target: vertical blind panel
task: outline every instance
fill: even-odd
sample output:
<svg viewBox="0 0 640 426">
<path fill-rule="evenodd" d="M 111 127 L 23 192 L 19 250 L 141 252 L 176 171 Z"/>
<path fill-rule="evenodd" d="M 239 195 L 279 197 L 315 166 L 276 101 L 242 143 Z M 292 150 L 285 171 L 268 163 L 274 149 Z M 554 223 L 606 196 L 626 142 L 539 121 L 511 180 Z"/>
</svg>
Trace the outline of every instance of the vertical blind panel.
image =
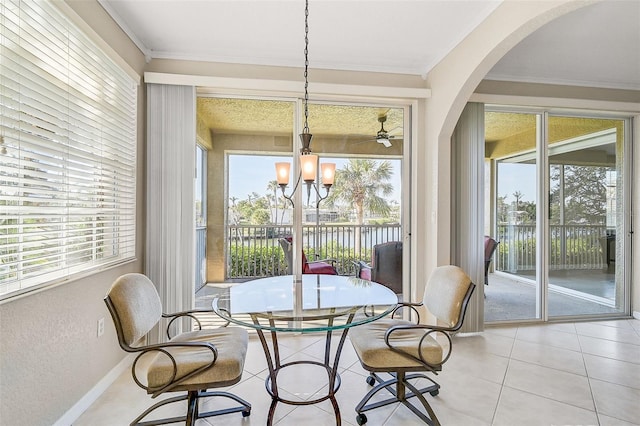
<svg viewBox="0 0 640 426">
<path fill-rule="evenodd" d="M 0 5 L 0 298 L 53 281 L 67 278 L 71 275 L 132 258 L 135 253 L 135 208 L 137 84 L 88 38 L 71 23 L 51 3 L 16 0 L 5 0 Z"/>
</svg>

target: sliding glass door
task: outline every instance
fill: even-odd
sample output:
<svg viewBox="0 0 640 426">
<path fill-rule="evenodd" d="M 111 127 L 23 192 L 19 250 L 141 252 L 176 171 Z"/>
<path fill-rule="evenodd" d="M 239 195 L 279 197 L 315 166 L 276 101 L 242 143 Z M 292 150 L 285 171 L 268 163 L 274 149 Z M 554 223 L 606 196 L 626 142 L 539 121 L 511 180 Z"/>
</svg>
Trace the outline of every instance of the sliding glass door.
<svg viewBox="0 0 640 426">
<path fill-rule="evenodd" d="M 549 317 L 575 316 L 620 313 L 624 312 L 625 299 L 624 282 L 624 187 L 624 121 L 570 116 L 549 116 L 548 123 L 549 215 L 548 237 L 549 253 L 549 292 L 548 311 Z"/>
<path fill-rule="evenodd" d="M 540 114 L 523 113 L 486 112 L 486 142 L 485 151 L 491 160 L 487 164 L 494 169 L 495 200 L 493 201 L 495 222 L 485 231 L 485 235 L 499 242 L 492 258 L 486 259 L 490 270 L 485 283 L 485 322 L 505 320 L 526 320 L 539 319 L 541 315 L 540 272 L 537 267 L 538 253 L 536 249 L 536 238 L 538 227 L 537 205 L 539 204 L 537 186 L 537 175 L 538 165 L 536 151 L 539 139 L 538 124 L 540 120 Z"/>
<path fill-rule="evenodd" d="M 491 215 L 485 233 L 500 242 L 491 262 L 485 292 L 485 322 L 533 320 L 573 317 L 608 316 L 627 313 L 628 306 L 627 282 L 625 278 L 626 229 L 625 214 L 628 204 L 625 171 L 626 120 L 562 115 L 548 112 L 518 113 L 494 111 L 486 113 L 486 163 L 491 172 L 490 195 Z"/>
</svg>

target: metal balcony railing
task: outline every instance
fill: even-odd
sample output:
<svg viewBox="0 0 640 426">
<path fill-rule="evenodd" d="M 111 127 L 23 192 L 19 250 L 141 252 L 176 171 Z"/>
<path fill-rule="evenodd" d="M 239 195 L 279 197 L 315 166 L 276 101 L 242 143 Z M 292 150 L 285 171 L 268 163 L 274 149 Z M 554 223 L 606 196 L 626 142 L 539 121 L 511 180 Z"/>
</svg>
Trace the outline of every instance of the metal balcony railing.
<svg viewBox="0 0 640 426">
<path fill-rule="evenodd" d="M 370 261 L 373 245 L 391 241 L 401 241 L 401 227 L 398 223 L 386 225 L 303 225 L 303 249 L 308 259 L 321 258 L 335 259 L 338 273 L 342 275 L 355 275 L 355 268 L 353 261 L 363 260 Z M 287 273 L 287 266 L 283 251 L 277 239 L 292 235 L 292 226 L 262 225 L 229 225 L 227 229 L 226 266 L 226 279 L 237 279 L 283 275 Z"/>
<path fill-rule="evenodd" d="M 584 270 L 605 268 L 611 238 L 615 238 L 608 234 L 606 226 L 594 225 L 550 225 L 550 253 L 549 266 L 550 270 L 580 269 Z M 536 267 L 536 225 L 499 225 L 497 239 L 500 243 L 495 258 L 496 270 L 515 273 L 525 271 L 534 271 Z"/>
<path fill-rule="evenodd" d="M 339 275 L 351 275 L 355 273 L 354 261 L 362 260 L 370 261 L 373 246 L 385 242 L 402 240 L 401 226 L 397 224 L 385 225 L 303 225 L 303 249 L 308 259 L 321 258 L 335 259 Z M 226 259 L 226 279 L 243 279 L 287 274 L 286 260 L 277 239 L 292 234 L 292 226 L 260 225 L 228 225 L 227 230 Z M 551 225 L 550 230 L 550 270 L 583 269 L 602 269 L 607 266 L 606 257 L 611 238 L 605 226 L 593 225 Z M 512 272 L 534 271 L 536 266 L 536 225 L 499 225 L 497 239 L 500 243 L 495 256 L 496 270 Z"/>
</svg>

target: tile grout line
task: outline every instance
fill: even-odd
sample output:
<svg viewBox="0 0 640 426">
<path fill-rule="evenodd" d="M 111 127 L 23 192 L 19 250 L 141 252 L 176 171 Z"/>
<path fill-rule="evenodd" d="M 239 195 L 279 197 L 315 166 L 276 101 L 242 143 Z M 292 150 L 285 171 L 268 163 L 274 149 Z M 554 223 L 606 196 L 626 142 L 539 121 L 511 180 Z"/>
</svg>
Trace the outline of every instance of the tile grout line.
<svg viewBox="0 0 640 426">
<path fill-rule="evenodd" d="M 507 364 L 504 375 L 500 384 L 500 389 L 496 403 L 495 409 L 494 409 L 491 421 L 491 425 L 494 425 L 496 420 L 496 416 L 499 408 L 503 393 L 503 391 L 506 385 L 506 378 L 509 371 L 509 368 L 511 364 L 512 358 L 513 353 L 517 338 L 518 332 L 520 327 L 516 327 L 516 331 L 514 335 L 513 340 L 507 359 L 508 359 Z"/>
</svg>

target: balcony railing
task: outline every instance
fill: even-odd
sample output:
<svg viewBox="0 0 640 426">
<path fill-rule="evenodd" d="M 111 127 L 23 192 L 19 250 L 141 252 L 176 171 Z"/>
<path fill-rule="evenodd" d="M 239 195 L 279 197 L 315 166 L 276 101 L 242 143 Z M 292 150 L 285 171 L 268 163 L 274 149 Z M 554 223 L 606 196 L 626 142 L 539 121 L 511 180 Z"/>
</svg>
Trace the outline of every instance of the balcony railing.
<svg viewBox="0 0 640 426">
<path fill-rule="evenodd" d="M 401 228 L 399 224 L 386 225 L 303 225 L 303 248 L 308 259 L 321 258 L 335 259 L 339 275 L 351 275 L 355 273 L 354 261 L 362 260 L 370 261 L 374 245 L 390 241 L 401 241 Z M 228 225 L 227 230 L 226 261 L 227 266 L 226 279 L 243 279 L 287 274 L 287 266 L 284 254 L 278 242 L 279 238 L 291 235 L 292 226 L 258 225 Z M 607 265 L 605 255 L 610 237 L 605 226 L 587 225 L 554 225 L 549 227 L 551 232 L 550 259 L 550 270 L 577 269 L 604 269 Z M 497 239 L 500 243 L 495 256 L 496 270 L 512 272 L 534 271 L 536 264 L 536 227 L 532 225 L 499 225 Z"/>
<path fill-rule="evenodd" d="M 391 241 L 401 241 L 401 227 L 398 223 L 387 225 L 303 225 L 303 249 L 308 259 L 321 258 L 335 259 L 338 273 L 342 275 L 353 275 L 355 271 L 354 261 L 363 260 L 370 261 L 373 245 Z M 292 226 L 260 225 L 228 225 L 227 230 L 227 246 L 226 250 L 227 268 L 226 279 L 237 279 L 283 275 L 287 273 L 287 266 L 283 251 L 279 244 L 278 239 L 292 234 Z"/>
<path fill-rule="evenodd" d="M 549 266 L 550 270 L 583 269 L 601 269 L 607 266 L 606 257 L 609 241 L 613 236 L 607 234 L 607 226 L 589 225 L 550 225 L 550 253 Z M 536 267 L 536 225 L 499 225 L 497 239 L 500 243 L 496 256 L 496 270 L 511 272 L 534 271 Z"/>
</svg>

